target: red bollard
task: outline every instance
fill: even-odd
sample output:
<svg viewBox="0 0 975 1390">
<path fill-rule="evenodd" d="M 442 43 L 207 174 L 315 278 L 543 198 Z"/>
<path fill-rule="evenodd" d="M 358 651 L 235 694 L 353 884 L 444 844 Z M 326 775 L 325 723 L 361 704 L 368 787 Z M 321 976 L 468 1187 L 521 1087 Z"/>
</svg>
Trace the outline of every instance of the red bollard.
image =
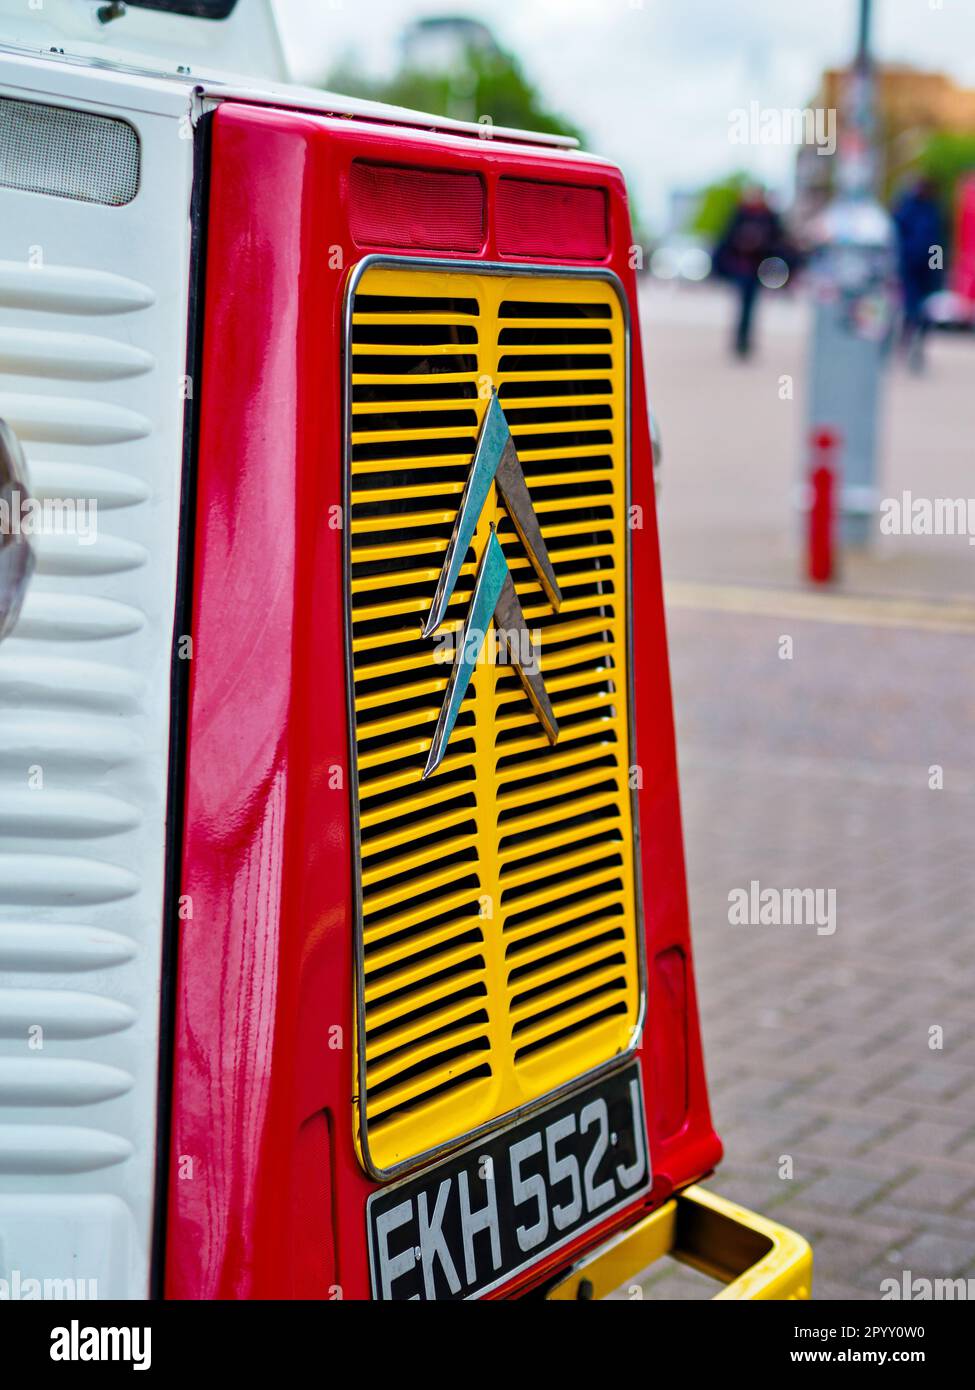
<svg viewBox="0 0 975 1390">
<path fill-rule="evenodd" d="M 808 576 L 814 583 L 827 583 L 834 577 L 834 507 L 835 455 L 839 439 L 834 432 L 825 429 L 814 432 L 812 439 L 814 454 L 814 466 L 811 473 L 811 502 L 809 510 L 808 553 Z"/>
</svg>

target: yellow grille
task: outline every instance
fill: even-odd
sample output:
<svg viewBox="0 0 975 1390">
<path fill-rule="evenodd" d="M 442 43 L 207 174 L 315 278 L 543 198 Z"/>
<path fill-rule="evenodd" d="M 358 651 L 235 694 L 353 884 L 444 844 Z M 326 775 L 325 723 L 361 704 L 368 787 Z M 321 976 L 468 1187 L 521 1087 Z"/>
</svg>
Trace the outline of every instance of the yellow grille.
<svg viewBox="0 0 975 1390">
<path fill-rule="evenodd" d="M 351 588 L 357 788 L 361 850 L 363 1006 L 357 1023 L 365 1054 L 365 1077 L 359 1076 L 360 1154 L 365 1129 L 372 1167 L 386 1171 L 510 1113 L 629 1049 L 640 1009 L 627 725 L 625 322 L 614 288 L 602 279 L 494 275 L 373 266 L 359 280 L 352 315 Z M 484 660 L 477 668 L 442 765 L 427 782 L 420 781 L 450 670 L 443 660 L 443 634 L 462 625 L 490 522 L 496 525 L 530 630 L 542 635 L 541 670 L 561 729 L 557 746 L 549 747 L 513 669 Z M 546 600 L 496 490 L 488 498 L 444 623 L 434 640 L 421 637 L 492 385 L 507 417 L 564 599 L 557 616 Z"/>
</svg>

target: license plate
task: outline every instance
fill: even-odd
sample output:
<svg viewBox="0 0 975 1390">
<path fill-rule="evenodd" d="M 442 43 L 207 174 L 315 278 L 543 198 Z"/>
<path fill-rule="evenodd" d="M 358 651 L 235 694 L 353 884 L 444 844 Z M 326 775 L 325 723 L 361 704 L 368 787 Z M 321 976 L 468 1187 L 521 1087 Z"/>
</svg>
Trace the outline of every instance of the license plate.
<svg viewBox="0 0 975 1390">
<path fill-rule="evenodd" d="M 373 1298 L 385 1300 L 459 1300 L 483 1295 L 630 1202 L 650 1187 L 652 1177 L 638 1063 L 634 1063 L 498 1134 L 479 1141 L 413 1179 L 376 1191 L 368 1200 L 367 1215 Z"/>
</svg>

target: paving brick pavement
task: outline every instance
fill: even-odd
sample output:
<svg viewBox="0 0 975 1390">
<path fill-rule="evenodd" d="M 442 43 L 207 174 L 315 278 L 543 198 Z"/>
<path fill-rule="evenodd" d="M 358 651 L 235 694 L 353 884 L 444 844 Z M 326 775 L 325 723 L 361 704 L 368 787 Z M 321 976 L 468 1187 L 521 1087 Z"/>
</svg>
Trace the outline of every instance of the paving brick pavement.
<svg viewBox="0 0 975 1390">
<path fill-rule="evenodd" d="M 869 609 L 856 622 L 835 622 L 828 595 L 803 619 L 773 603 L 727 613 L 703 598 L 671 607 L 669 617 L 695 955 L 712 1101 L 727 1157 L 713 1183 L 717 1191 L 800 1229 L 815 1245 L 817 1298 L 878 1299 L 885 1278 L 975 1277 L 975 633 L 885 621 L 885 607 L 903 592 L 896 555 L 882 584 L 868 564 L 858 575 L 878 597 L 874 622 Z M 766 529 L 773 513 L 760 466 L 744 462 L 735 422 L 748 427 L 751 451 L 765 428 L 753 400 L 723 426 L 731 445 L 722 455 L 666 453 L 662 523 L 664 550 L 685 580 L 787 585 L 787 570 L 758 557 L 749 573 L 739 536 L 722 547 L 721 510 L 726 531 L 752 508 Z M 696 391 L 732 407 L 724 359 L 693 345 L 695 325 L 676 323 L 658 330 L 650 366 L 666 360 L 674 435 L 687 440 L 700 413 L 700 396 L 676 391 L 679 373 L 696 371 Z M 814 926 L 730 925 L 728 893 L 754 880 L 764 887 L 836 890 L 836 932 L 820 935 Z M 708 1298 L 711 1284 L 675 1264 L 655 1269 L 645 1288 L 651 1298 Z M 936 613 L 939 593 L 958 595 L 958 554 L 942 567 L 924 560 L 925 591 Z M 679 481 L 675 531 L 668 534 L 668 488 L 681 468 L 696 470 L 693 482 Z M 798 346 L 781 324 L 766 353 L 799 361 Z M 789 527 L 787 488 L 778 487 L 779 526 Z M 952 357 L 942 392 L 941 410 L 951 408 Z M 779 659 L 781 635 L 793 637 L 793 659 Z M 943 767 L 943 789 L 929 787 L 929 768 Z M 698 526 L 686 492 L 704 496 Z M 940 479 L 951 483 L 950 460 L 939 459 Z M 727 480 L 740 465 L 734 501 Z M 793 1176 L 779 1176 L 787 1156 Z"/>
<path fill-rule="evenodd" d="M 967 639 L 906 632 L 891 633 L 877 673 L 856 659 L 845 629 L 829 658 L 791 669 L 791 694 L 774 668 L 779 625 L 772 619 L 682 612 L 670 616 L 690 891 L 706 1053 L 717 1123 L 726 1144 L 726 1161 L 714 1183 L 722 1193 L 795 1226 L 815 1241 L 817 1297 L 880 1297 L 882 1279 L 907 1267 L 916 1278 L 975 1273 L 975 961 L 972 950 L 975 800 L 970 789 L 950 791 L 951 769 L 974 769 L 969 720 L 926 719 L 926 696 L 911 677 L 912 664 L 940 663 L 946 679 L 975 683 L 975 656 Z M 732 926 L 728 920 L 728 893 L 755 880 L 763 886 L 835 889 L 836 931 L 822 936 L 814 926 Z M 875 729 L 870 758 L 856 758 L 848 707 L 831 740 L 828 722 L 817 728 L 805 712 L 820 699 L 817 686 L 845 660 L 852 680 L 848 700 Z M 928 766 L 939 759 L 947 769 L 945 790 L 928 788 Z M 894 706 L 876 689 L 898 672 Z M 818 777 L 802 764 L 814 742 L 819 749 Z M 671 1297 L 669 1279 L 655 1283 L 652 1295 Z M 792 1159 L 792 1177 L 779 1177 L 782 1158 Z M 762 651 L 770 672 L 759 676 Z M 914 708 L 918 733 L 904 705 Z"/>
</svg>

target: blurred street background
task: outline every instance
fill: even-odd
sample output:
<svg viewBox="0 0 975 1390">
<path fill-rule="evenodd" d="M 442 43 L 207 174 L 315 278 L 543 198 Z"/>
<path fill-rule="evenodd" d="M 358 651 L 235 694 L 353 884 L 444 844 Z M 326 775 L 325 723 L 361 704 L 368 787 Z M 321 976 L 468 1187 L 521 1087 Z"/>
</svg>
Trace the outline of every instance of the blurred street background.
<svg viewBox="0 0 975 1390">
<path fill-rule="evenodd" d="M 727 1152 L 715 1188 L 802 1231 L 815 1246 L 817 1297 L 879 1299 L 886 1279 L 975 1276 L 975 852 L 975 499 L 975 349 L 975 11 L 968 0 L 851 0 L 790 7 L 773 0 L 518 0 L 445 7 L 427 0 L 370 0 L 366 6 L 281 0 L 280 11 L 302 80 L 497 125 L 568 131 L 621 164 L 631 186 L 647 383 L 663 441 L 659 510 L 701 1012 L 713 1105 Z M 729 924 L 729 893 L 752 884 L 836 891 L 836 929 Z M 654 1297 L 709 1297 L 707 1280 L 677 1267 L 656 1272 L 646 1286 Z M 930 505 L 958 498 L 969 526 L 912 525 L 906 493 Z M 813 497 L 832 504 L 817 512 L 819 581 L 810 580 Z"/>
<path fill-rule="evenodd" d="M 666 444 L 660 515 L 696 963 L 712 1103 L 727 1152 L 715 1189 L 802 1231 L 814 1243 L 816 1297 L 878 1299 L 884 1278 L 975 1275 L 975 944 L 971 908 L 975 893 L 975 615 L 970 568 L 975 558 L 964 537 L 883 538 L 866 554 L 843 560 L 842 580 L 824 594 L 800 583 L 802 545 L 789 467 L 798 447 L 798 405 L 778 400 L 776 382 L 783 371 L 802 376 L 809 309 L 801 301 L 770 305 L 757 359 L 729 366 L 721 333 L 728 320 L 721 289 L 689 294 L 650 285 L 642 305 L 651 379 Z M 972 493 L 972 346 L 947 335 L 933 344 L 929 377 L 894 368 L 885 422 L 884 464 L 892 491 L 933 485 L 952 496 Z M 828 937 L 804 927 L 728 925 L 728 892 L 756 880 L 765 885 L 830 886 L 837 892 L 837 930 Z M 652 1280 L 656 1297 L 709 1297 L 709 1281 L 676 1267 Z M 929 1048 L 929 1028 L 944 1028 L 943 1050 Z M 929 768 L 944 768 L 943 790 L 930 789 Z M 793 659 L 779 658 L 782 636 L 793 639 Z M 793 1177 L 779 1176 L 786 1156 L 793 1159 Z"/>
</svg>

